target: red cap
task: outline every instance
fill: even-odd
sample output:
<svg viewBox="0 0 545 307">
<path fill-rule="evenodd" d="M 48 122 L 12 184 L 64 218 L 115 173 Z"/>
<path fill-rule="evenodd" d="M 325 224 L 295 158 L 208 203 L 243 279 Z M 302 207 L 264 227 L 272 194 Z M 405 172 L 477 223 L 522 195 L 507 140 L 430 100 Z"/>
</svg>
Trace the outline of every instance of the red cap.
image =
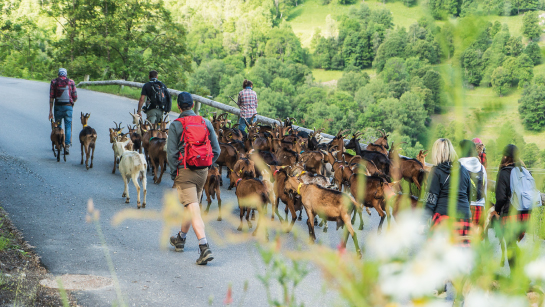
<svg viewBox="0 0 545 307">
<path fill-rule="evenodd" d="M 476 144 L 482 144 L 481 140 L 478 138 L 474 138 L 472 141 Z"/>
</svg>

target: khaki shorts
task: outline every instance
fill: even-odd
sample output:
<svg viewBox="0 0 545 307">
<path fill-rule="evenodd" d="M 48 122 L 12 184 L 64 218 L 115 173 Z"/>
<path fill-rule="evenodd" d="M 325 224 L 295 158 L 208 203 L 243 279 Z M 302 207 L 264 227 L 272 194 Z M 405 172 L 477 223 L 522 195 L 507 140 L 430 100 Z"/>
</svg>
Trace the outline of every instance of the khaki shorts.
<svg viewBox="0 0 545 307">
<path fill-rule="evenodd" d="M 179 200 L 184 207 L 192 203 L 200 203 L 200 201 L 204 185 L 207 179 L 208 169 L 193 170 L 180 168 L 177 176 L 174 184 L 178 192 Z"/>
</svg>

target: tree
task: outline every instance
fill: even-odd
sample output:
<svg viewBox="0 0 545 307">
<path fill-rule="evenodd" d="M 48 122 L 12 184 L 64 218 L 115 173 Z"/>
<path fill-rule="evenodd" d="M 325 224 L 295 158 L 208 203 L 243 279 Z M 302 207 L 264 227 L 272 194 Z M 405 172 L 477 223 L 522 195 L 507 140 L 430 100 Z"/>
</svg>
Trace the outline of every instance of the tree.
<svg viewBox="0 0 545 307">
<path fill-rule="evenodd" d="M 541 50 L 538 44 L 539 43 L 533 42 L 535 41 L 530 41 L 524 50 L 524 53 L 528 55 L 532 60 L 534 64 L 534 65 L 538 65 L 542 63 L 542 59 Z"/>
<path fill-rule="evenodd" d="M 299 40 L 290 27 L 285 27 L 281 28 L 274 28 L 270 33 L 264 50 L 267 57 L 272 57 L 284 61 L 292 61 L 298 63 L 306 63 L 307 57 L 305 50 L 301 46 L 300 40 Z"/>
<path fill-rule="evenodd" d="M 540 27 L 539 24 L 538 16 L 538 12 L 532 11 L 533 12 L 528 12 L 524 15 L 523 20 L 523 25 L 522 29 L 523 35 L 531 40 L 535 40 L 539 38 L 542 32 Z"/>
<path fill-rule="evenodd" d="M 374 66 L 379 74 L 389 58 L 396 57 L 405 58 L 405 48 L 407 44 L 407 34 L 403 27 L 397 31 L 393 31 L 389 33 L 385 40 L 378 49 L 377 54 L 373 62 L 373 68 Z"/>
<path fill-rule="evenodd" d="M 511 56 L 517 57 L 518 56 L 523 52 L 524 46 L 522 43 L 522 37 L 517 37 L 511 36 L 508 40 L 505 46 L 506 55 Z"/>
<path fill-rule="evenodd" d="M 409 76 L 407 72 L 407 68 L 404 60 L 398 57 L 394 57 L 389 59 L 388 59 L 381 73 L 383 80 L 387 83 L 392 81 L 396 81 L 407 80 Z"/>
<path fill-rule="evenodd" d="M 511 75 L 507 70 L 500 66 L 494 70 L 492 74 L 491 79 L 492 86 L 495 92 L 501 97 L 506 93 L 507 93 L 508 88 L 512 80 Z"/>
<path fill-rule="evenodd" d="M 529 84 L 533 78 L 534 77 L 533 72 L 534 64 L 531 58 L 526 54 L 521 54 L 517 59 L 517 68 L 515 73 L 516 77 L 518 80 L 518 87 L 522 89 L 525 84 Z"/>
<path fill-rule="evenodd" d="M 542 131 L 545 126 L 545 112 L 542 110 L 545 110 L 545 85 L 539 84 L 535 84 L 524 89 L 521 99 L 519 101 L 519 110 L 520 118 L 522 119 L 524 127 L 529 130 L 538 131 Z"/>
<path fill-rule="evenodd" d="M 390 98 L 383 100 L 380 104 L 381 110 L 385 113 L 384 128 L 389 131 L 398 131 L 402 134 L 408 135 L 413 140 L 423 131 L 425 131 L 426 112 L 424 109 L 422 101 L 419 96 L 410 92 L 408 92 L 403 94 L 399 100 Z"/>
<path fill-rule="evenodd" d="M 350 71 L 351 72 L 344 72 L 341 78 L 337 81 L 337 86 L 339 90 L 348 92 L 354 96 L 357 91 L 365 86 L 369 82 L 370 78 L 366 72 L 362 73 Z"/>
<path fill-rule="evenodd" d="M 524 150 L 522 150 L 522 154 L 521 158 L 525 164 L 528 168 L 531 168 L 535 166 L 537 161 L 538 161 L 540 151 L 536 144 L 534 143 L 529 143 L 524 146 Z"/>
</svg>

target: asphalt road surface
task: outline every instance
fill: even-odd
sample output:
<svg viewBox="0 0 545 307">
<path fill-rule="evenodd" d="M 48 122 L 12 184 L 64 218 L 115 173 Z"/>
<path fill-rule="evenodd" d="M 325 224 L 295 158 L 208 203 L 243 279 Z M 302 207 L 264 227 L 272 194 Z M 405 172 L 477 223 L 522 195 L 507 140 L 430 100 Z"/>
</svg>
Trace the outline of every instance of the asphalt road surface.
<svg viewBox="0 0 545 307">
<path fill-rule="evenodd" d="M 176 254 L 170 244 L 166 250 L 160 248 L 159 240 L 163 225 L 161 221 L 145 220 L 129 220 L 116 227 L 111 224 L 112 217 L 123 208 L 136 208 L 136 196 L 134 186 L 130 182 L 131 204 L 125 204 L 122 196 L 123 182 L 118 172 L 112 176 L 113 153 L 108 134 L 108 128 L 113 127 L 113 121 L 120 122 L 125 126 L 132 121 L 128 112 L 136 108 L 137 101 L 113 95 L 79 89 L 73 117 L 73 146 L 66 162 L 56 162 L 51 149 L 48 109 L 49 83 L 0 77 L 0 178 L 0 204 L 10 215 L 13 221 L 41 257 L 44 265 L 55 275 L 72 274 L 86 274 L 111 277 L 96 228 L 85 221 L 88 200 L 92 198 L 96 207 L 100 212 L 100 223 L 119 280 L 122 293 L 129 306 L 221 306 L 231 283 L 234 303 L 248 306 L 267 306 L 266 291 L 257 276 L 265 273 L 265 266 L 256 247 L 257 242 L 251 238 L 237 244 L 222 244 L 229 234 L 237 233 L 236 227 L 225 220 L 220 222 L 213 220 L 207 224 L 207 233 L 212 229 L 221 236 L 208 236 L 215 259 L 206 266 L 198 266 L 194 263 L 198 256 L 197 240 L 192 229 L 188 235 L 185 252 Z M 310 272 L 297 288 L 296 298 L 307 306 L 343 305 L 337 293 L 329 289 L 319 269 L 310 266 Z M 79 118 L 80 112 L 91 113 L 89 123 L 98 133 L 93 169 L 87 170 L 80 163 L 80 151 L 78 135 L 82 127 Z M 117 299 L 113 286 L 98 290 L 73 292 L 81 306 L 109 306 Z M 146 210 L 160 210 L 165 192 L 171 191 L 172 182 L 167 172 L 160 185 L 153 184 L 152 175 L 148 172 L 148 194 Z M 336 248 L 342 231 L 335 231 L 335 224 L 330 222 L 329 233 L 323 233 L 319 227 L 316 232 L 320 243 Z M 366 236 L 377 228 L 379 218 L 374 210 L 372 216 L 365 218 L 365 229 L 357 232 L 360 246 L 365 246 Z M 293 234 L 282 234 L 283 247 L 287 249 L 299 248 Z M 223 203 L 236 202 L 234 191 L 227 191 L 224 184 L 221 191 Z M 273 284 L 270 296 L 281 299 L 281 288 Z M 307 236 L 304 214 L 303 220 L 296 223 L 302 235 Z M 238 207 L 222 215 L 238 217 Z M 353 244 L 349 239 L 348 250 L 354 252 Z M 248 285 L 248 292 L 243 291 L 245 281 Z M 173 227 L 171 235 L 179 230 Z"/>
</svg>

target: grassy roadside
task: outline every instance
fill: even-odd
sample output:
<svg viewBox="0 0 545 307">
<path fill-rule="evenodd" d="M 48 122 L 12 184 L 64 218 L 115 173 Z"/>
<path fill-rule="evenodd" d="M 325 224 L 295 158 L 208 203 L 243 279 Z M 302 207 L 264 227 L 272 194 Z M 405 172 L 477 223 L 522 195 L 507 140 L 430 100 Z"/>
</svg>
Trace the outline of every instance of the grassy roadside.
<svg viewBox="0 0 545 307">
<path fill-rule="evenodd" d="M 58 290 L 48 288 L 41 286 L 39 282 L 46 277 L 47 271 L 41 264 L 39 258 L 24 239 L 21 233 L 12 223 L 9 219 L 6 212 L 0 206 L 0 306 L 76 306 L 75 301 L 68 295 L 68 301 L 64 303 Z"/>
</svg>

